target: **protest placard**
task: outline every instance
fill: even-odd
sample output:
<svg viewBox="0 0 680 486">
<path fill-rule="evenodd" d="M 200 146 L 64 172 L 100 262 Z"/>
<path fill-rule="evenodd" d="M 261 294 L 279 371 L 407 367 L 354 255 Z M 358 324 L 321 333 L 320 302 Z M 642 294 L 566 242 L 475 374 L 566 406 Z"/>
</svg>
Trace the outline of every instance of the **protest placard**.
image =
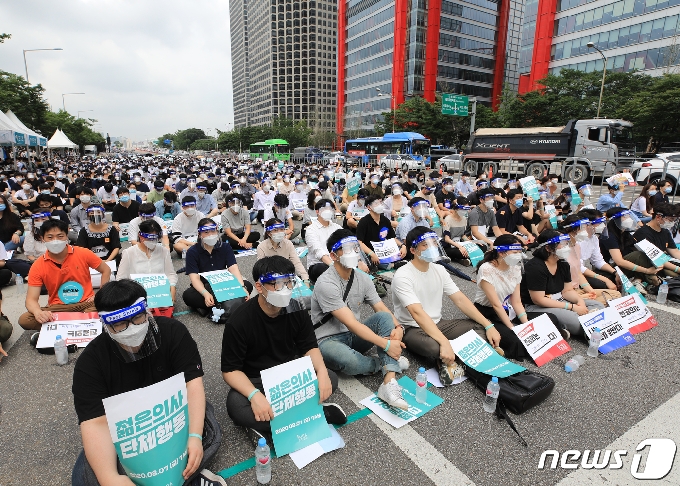
<svg viewBox="0 0 680 486">
<path fill-rule="evenodd" d="M 119 223 L 119 238 L 121 242 L 128 241 L 129 237 L 129 223 Z"/>
<path fill-rule="evenodd" d="M 418 403 L 415 398 L 416 384 L 410 377 L 402 377 L 397 381 L 402 388 L 402 396 L 408 405 L 408 410 L 404 410 L 390 406 L 376 395 L 378 394 L 373 394 L 361 401 L 360 404 L 368 408 L 383 420 L 394 427 L 399 428 L 403 426 L 428 412 L 445 401 L 428 390 L 425 403 Z"/>
<path fill-rule="evenodd" d="M 556 209 L 554 205 L 545 205 L 544 208 L 546 212 L 549 216 L 549 220 L 553 229 L 557 229 L 558 226 Z"/>
<path fill-rule="evenodd" d="M 441 227 L 441 224 L 440 219 L 435 209 L 436 208 L 431 208 L 428 208 L 429 215 L 433 222 L 433 228 L 437 228 Z"/>
<path fill-rule="evenodd" d="M 649 259 L 651 260 L 655 267 L 661 267 L 666 262 L 670 261 L 671 257 L 646 239 L 644 239 L 633 245 L 639 250 L 646 254 Z"/>
<path fill-rule="evenodd" d="M 274 417 L 270 423 L 276 455 L 280 457 L 291 452 L 304 448 L 330 436 L 322 405 L 319 402 L 320 398 L 317 377 L 310 357 L 307 356 L 261 371 L 262 381 L 266 397 L 270 404 L 274 413 Z"/>
<path fill-rule="evenodd" d="M 608 303 L 609 307 L 616 309 L 622 322 L 626 325 L 631 334 L 635 334 L 646 331 L 659 324 L 648 308 L 643 302 L 640 294 L 633 294 L 616 299 L 610 300 Z"/>
<path fill-rule="evenodd" d="M 236 278 L 226 269 L 224 270 L 218 270 L 209 272 L 199 273 L 199 275 L 206 279 L 210 285 L 217 301 L 220 302 L 248 296 L 245 290 Z"/>
<path fill-rule="evenodd" d="M 635 286 L 627 277 L 617 265 L 615 268 L 620 279 L 622 283 L 622 287 L 625 294 L 630 295 L 635 294 L 640 295 L 642 302 L 646 305 L 647 301 L 646 299 Z"/>
<path fill-rule="evenodd" d="M 91 267 L 89 270 L 92 284 L 93 288 L 101 288 L 101 273 Z M 105 262 L 111 270 L 111 275 L 115 275 L 117 269 L 117 265 L 115 259 L 113 260 Z"/>
<path fill-rule="evenodd" d="M 607 354 L 615 350 L 635 342 L 635 340 L 629 331 L 626 325 L 622 322 L 618 313 L 613 307 L 608 307 L 604 309 L 595 311 L 585 315 L 578 317 L 585 332 L 585 336 L 589 340 L 592 333 L 596 327 L 600 329 L 601 335 L 601 341 L 599 351 L 603 354 Z"/>
<path fill-rule="evenodd" d="M 461 336 L 453 340 L 449 340 L 456 355 L 468 366 L 480 372 L 501 378 L 510 376 L 525 370 L 526 369 L 509 361 L 500 355 L 472 329 Z"/>
<path fill-rule="evenodd" d="M 374 251 L 380 262 L 380 263 L 385 264 L 391 263 L 400 260 L 400 250 L 394 238 L 391 238 L 386 240 L 378 242 L 371 242 Z"/>
<path fill-rule="evenodd" d="M 476 243 L 469 241 L 461 241 L 460 243 L 462 244 L 468 253 L 468 256 L 471 262 L 472 267 L 476 268 L 477 264 L 484 258 L 484 254 Z"/>
<path fill-rule="evenodd" d="M 42 324 L 36 347 L 39 348 L 53 348 L 57 335 L 61 335 L 67 345 L 75 344 L 81 348 L 86 346 L 96 337 L 102 333 L 102 323 L 96 312 L 88 313 L 53 313 L 54 319 L 55 320 Z"/>
<path fill-rule="evenodd" d="M 358 192 L 361 186 L 361 180 L 358 178 L 353 178 L 348 181 L 346 186 L 348 193 L 349 196 L 351 197 L 355 196 Z"/>
<path fill-rule="evenodd" d="M 582 201 L 582 199 L 575 185 L 572 181 L 568 181 L 568 184 L 570 188 L 571 192 L 571 206 L 574 207 L 578 206 Z"/>
<path fill-rule="evenodd" d="M 170 289 L 169 280 L 165 274 L 130 274 L 131 279 L 136 281 L 142 285 L 147 292 L 147 308 L 154 308 L 169 307 L 173 305 Z"/>
<path fill-rule="evenodd" d="M 166 486 L 170 484 L 179 485 L 184 483 L 182 473 L 186 467 L 188 458 L 187 447 L 189 431 L 189 419 L 187 395 L 184 373 L 179 374 L 153 385 L 117 395 L 103 400 L 108 428 L 120 462 L 129 478 L 138 486 Z"/>
<path fill-rule="evenodd" d="M 570 346 L 565 341 L 551 320 L 545 313 L 526 323 L 514 326 L 513 330 L 538 367 L 571 350 Z"/>
<path fill-rule="evenodd" d="M 532 198 L 534 201 L 538 201 L 539 195 L 536 178 L 532 176 L 526 176 L 528 177 L 520 178 L 519 182 L 523 191 L 527 196 Z"/>
<path fill-rule="evenodd" d="M 296 252 L 299 258 L 301 258 L 305 257 L 308 253 L 308 247 L 296 247 Z"/>
</svg>

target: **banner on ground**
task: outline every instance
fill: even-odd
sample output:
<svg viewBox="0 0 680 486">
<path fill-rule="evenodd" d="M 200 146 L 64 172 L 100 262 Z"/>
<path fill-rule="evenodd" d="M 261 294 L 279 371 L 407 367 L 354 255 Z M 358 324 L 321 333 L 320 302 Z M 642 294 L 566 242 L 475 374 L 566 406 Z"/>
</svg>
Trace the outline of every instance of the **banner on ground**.
<svg viewBox="0 0 680 486">
<path fill-rule="evenodd" d="M 270 404 L 274 413 L 274 417 L 270 423 L 276 455 L 280 457 L 315 443 L 330 436 L 322 405 L 319 403 L 320 397 L 317 377 L 310 357 L 306 356 L 289 362 L 261 371 L 262 381 L 266 397 Z"/>
<path fill-rule="evenodd" d="M 646 239 L 644 239 L 635 244 L 636 248 L 646 254 L 647 256 L 652 262 L 656 267 L 660 267 L 667 262 L 671 260 L 671 257 L 664 252 Z"/>
<path fill-rule="evenodd" d="M 210 285 L 217 301 L 220 302 L 248 296 L 245 290 L 239 282 L 237 278 L 232 275 L 227 269 L 201 273 L 198 274 L 206 279 Z"/>
<path fill-rule="evenodd" d="M 620 279 L 622 283 L 622 287 L 625 294 L 631 295 L 636 294 L 640 296 L 642 301 L 646 306 L 647 302 L 646 299 L 635 286 L 627 277 L 617 265 L 615 268 Z"/>
<path fill-rule="evenodd" d="M 67 345 L 75 344 L 81 348 L 85 347 L 89 342 L 102 333 L 102 323 L 97 312 L 84 313 L 65 312 L 61 313 L 53 313 L 54 319 L 55 320 L 42 324 L 36 348 L 53 348 L 57 335 L 61 335 Z"/>
<path fill-rule="evenodd" d="M 599 351 L 603 354 L 607 354 L 615 350 L 635 342 L 635 340 L 629 331 L 627 326 L 622 322 L 618 313 L 612 306 L 607 308 L 589 313 L 578 318 L 585 332 L 585 336 L 589 340 L 594 328 L 599 327 L 602 337 Z"/>
<path fill-rule="evenodd" d="M 513 330 L 524 346 L 538 367 L 571 350 L 570 346 L 565 341 L 551 320 L 545 313 L 538 317 L 524 324 L 514 326 Z"/>
<path fill-rule="evenodd" d="M 165 274 L 130 274 L 131 279 L 136 281 L 142 285 L 147 292 L 147 308 L 156 308 L 169 307 L 173 305 L 170 289 L 169 280 Z"/>
<path fill-rule="evenodd" d="M 648 330 L 658 325 L 657 321 L 648 308 L 643 302 L 640 294 L 634 294 L 611 300 L 607 304 L 617 311 L 621 320 L 627 327 L 631 334 L 637 334 Z"/>
<path fill-rule="evenodd" d="M 509 361 L 500 355 L 472 329 L 461 336 L 453 340 L 449 340 L 456 355 L 468 366 L 482 373 L 501 378 L 507 377 L 526 370 L 524 368 Z"/>
<path fill-rule="evenodd" d="M 376 242 L 371 242 L 374 250 L 381 264 L 386 264 L 391 263 L 400 260 L 400 250 L 394 238 L 391 238 L 384 241 Z"/>
<path fill-rule="evenodd" d="M 536 179 L 532 176 L 528 176 L 520 179 L 519 182 L 521 185 L 523 191 L 527 196 L 531 198 L 535 201 L 538 201 L 540 197 L 539 195 L 537 183 Z"/>
<path fill-rule="evenodd" d="M 394 427 L 399 428 L 403 426 L 428 412 L 445 401 L 428 390 L 425 403 L 418 403 L 415 398 L 416 384 L 410 377 L 402 377 L 397 381 L 402 388 L 402 393 L 403 399 L 408 403 L 408 410 L 404 410 L 390 406 L 374 394 L 361 401 L 360 404 L 368 408 L 383 420 Z"/>
<path fill-rule="evenodd" d="M 544 208 L 546 212 L 549 216 L 549 220 L 553 229 L 557 229 L 558 225 L 556 209 L 554 205 L 545 205 Z"/>
<path fill-rule="evenodd" d="M 189 428 L 189 419 L 187 395 L 184 373 L 179 374 L 153 385 L 110 397 L 103 400 L 109 431 L 115 447 L 118 458 L 127 475 L 138 486 L 154 486 L 181 485 L 184 481 L 182 473 L 186 467 L 188 458 L 187 447 Z"/>
<path fill-rule="evenodd" d="M 471 262 L 472 267 L 476 268 L 477 264 L 484 258 L 484 254 L 476 243 L 469 241 L 461 241 L 460 244 L 464 246 L 464 247 L 468 253 L 469 258 Z"/>
</svg>

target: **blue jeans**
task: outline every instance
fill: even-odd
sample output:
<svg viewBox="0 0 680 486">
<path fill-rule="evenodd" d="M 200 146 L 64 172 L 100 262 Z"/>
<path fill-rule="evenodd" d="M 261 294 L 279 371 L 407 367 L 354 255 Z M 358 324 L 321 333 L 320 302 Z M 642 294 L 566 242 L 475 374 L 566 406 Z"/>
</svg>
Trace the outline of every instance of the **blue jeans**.
<svg viewBox="0 0 680 486">
<path fill-rule="evenodd" d="M 20 236 L 20 244 L 16 244 L 10 239 L 8 242 L 4 243 L 5 249 L 6 251 L 10 251 L 15 250 L 21 246 L 23 246 L 24 240 L 24 235 Z"/>
<path fill-rule="evenodd" d="M 636 211 L 632 211 L 637 217 L 641 222 L 645 224 L 651 221 L 652 217 L 650 216 L 645 216 L 640 212 Z"/>
<path fill-rule="evenodd" d="M 360 338 L 351 332 L 346 332 L 326 338 L 320 342 L 319 348 L 327 367 L 333 370 L 342 372 L 348 375 L 364 375 L 373 374 L 382 369 L 383 374 L 390 372 L 401 372 L 398 362 L 387 354 L 384 350 L 377 346 L 378 358 L 363 355 L 375 345 Z M 388 337 L 394 329 L 394 323 L 391 314 L 384 312 L 378 312 L 368 318 L 363 323 L 377 335 L 383 337 Z"/>
</svg>

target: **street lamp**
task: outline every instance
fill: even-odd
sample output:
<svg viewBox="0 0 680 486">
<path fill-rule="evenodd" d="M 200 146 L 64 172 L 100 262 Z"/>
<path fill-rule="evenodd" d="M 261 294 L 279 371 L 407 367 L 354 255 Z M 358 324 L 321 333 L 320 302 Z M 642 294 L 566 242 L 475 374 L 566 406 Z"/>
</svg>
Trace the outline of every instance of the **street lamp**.
<svg viewBox="0 0 680 486">
<path fill-rule="evenodd" d="M 596 49 L 602 57 L 604 61 L 602 80 L 600 93 L 597 114 L 596 118 L 600 118 L 600 111 L 601 109 L 603 92 L 605 80 L 607 59 L 606 57 L 599 48 L 597 48 L 593 42 L 588 42 L 586 47 Z"/>
<path fill-rule="evenodd" d="M 62 94 L 62 96 L 63 110 L 66 111 L 65 108 L 65 102 L 64 97 L 67 95 L 83 95 L 86 93 L 77 92 L 79 93 L 73 92 L 71 93 L 66 93 Z"/>
<path fill-rule="evenodd" d="M 391 105 L 392 109 L 393 127 L 393 132 L 391 133 L 395 133 L 395 123 L 396 101 L 394 96 L 390 93 L 383 93 L 381 89 L 379 87 L 375 89 L 378 91 L 378 95 L 379 97 L 386 96 L 390 96 L 392 100 L 392 104 Z"/>
<path fill-rule="evenodd" d="M 64 50 L 61 48 L 49 48 L 45 49 L 33 49 L 23 50 L 23 54 L 25 66 L 25 70 L 26 78 L 27 81 L 30 85 L 27 68 L 26 53 L 26 52 L 41 51 L 55 51 L 60 50 L 58 51 Z"/>
<path fill-rule="evenodd" d="M 83 112 L 91 112 L 95 110 L 81 110 L 77 112 L 77 118 L 79 118 L 79 114 Z"/>
</svg>

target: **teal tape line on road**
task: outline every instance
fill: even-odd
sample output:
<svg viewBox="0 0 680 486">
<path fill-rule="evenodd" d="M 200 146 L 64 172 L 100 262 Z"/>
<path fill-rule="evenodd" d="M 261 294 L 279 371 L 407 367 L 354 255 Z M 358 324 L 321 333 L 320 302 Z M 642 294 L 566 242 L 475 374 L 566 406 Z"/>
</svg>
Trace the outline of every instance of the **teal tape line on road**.
<svg viewBox="0 0 680 486">
<path fill-rule="evenodd" d="M 229 468 L 224 469 L 216 473 L 218 475 L 225 479 L 228 479 L 240 473 L 255 467 L 255 456 L 236 464 Z M 364 408 L 348 416 L 346 424 L 335 426 L 338 428 L 351 424 L 373 413 L 370 409 Z M 272 453 L 272 458 L 276 458 L 276 454 Z"/>
<path fill-rule="evenodd" d="M 177 312 L 173 313 L 173 317 L 176 316 L 180 316 L 188 314 L 189 314 L 193 311 L 180 311 L 182 312 Z"/>
</svg>

